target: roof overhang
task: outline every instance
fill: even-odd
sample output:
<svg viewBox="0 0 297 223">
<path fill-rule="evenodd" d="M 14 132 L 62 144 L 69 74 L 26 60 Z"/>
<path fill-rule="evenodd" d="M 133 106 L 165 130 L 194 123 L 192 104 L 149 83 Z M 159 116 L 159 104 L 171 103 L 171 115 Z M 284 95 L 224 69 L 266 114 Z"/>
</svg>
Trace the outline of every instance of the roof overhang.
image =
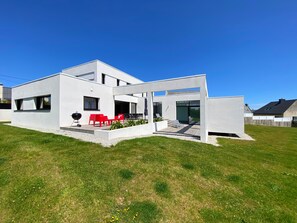
<svg viewBox="0 0 297 223">
<path fill-rule="evenodd" d="M 137 94 L 139 93 L 150 92 L 164 91 L 171 90 L 176 90 L 193 88 L 197 88 L 198 87 L 201 91 L 201 87 L 202 85 L 204 90 L 205 89 L 207 95 L 206 79 L 206 74 L 202 75 L 197 75 L 170 79 L 155 81 L 143 83 L 128 85 L 123 86 L 113 87 L 113 95 Z"/>
</svg>

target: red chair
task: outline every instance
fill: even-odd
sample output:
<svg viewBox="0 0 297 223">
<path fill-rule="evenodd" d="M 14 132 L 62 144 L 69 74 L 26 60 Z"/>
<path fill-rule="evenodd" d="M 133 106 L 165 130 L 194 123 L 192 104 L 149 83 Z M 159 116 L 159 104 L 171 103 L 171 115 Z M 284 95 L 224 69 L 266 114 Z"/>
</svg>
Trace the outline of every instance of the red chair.
<svg viewBox="0 0 297 223">
<path fill-rule="evenodd" d="M 102 124 L 104 124 L 108 121 L 107 116 L 105 116 L 102 114 L 97 114 L 99 115 L 95 115 L 95 120 L 93 124 L 95 127 L 96 122 L 99 122 L 99 126 L 102 127 Z"/>
<path fill-rule="evenodd" d="M 114 120 L 117 121 L 123 121 L 124 123 L 124 114 L 118 114 L 115 118 Z"/>
<path fill-rule="evenodd" d="M 91 122 L 92 121 L 94 125 L 95 122 L 96 114 L 90 114 L 89 121 L 89 126 Z"/>
</svg>

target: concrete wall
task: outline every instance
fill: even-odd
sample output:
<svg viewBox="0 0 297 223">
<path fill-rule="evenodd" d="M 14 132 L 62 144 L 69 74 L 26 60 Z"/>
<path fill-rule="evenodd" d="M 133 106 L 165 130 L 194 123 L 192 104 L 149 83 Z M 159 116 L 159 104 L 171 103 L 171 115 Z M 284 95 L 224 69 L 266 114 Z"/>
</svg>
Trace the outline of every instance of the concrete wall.
<svg viewBox="0 0 297 223">
<path fill-rule="evenodd" d="M 151 123 L 135 126 L 129 127 L 113 130 L 95 130 L 94 135 L 104 140 L 110 140 L 118 138 L 123 138 L 140 136 L 152 134 L 153 132 L 158 131 L 164 129 L 168 127 L 167 121 L 163 121 L 159 122 Z"/>
<path fill-rule="evenodd" d="M 55 75 L 46 78 L 15 87 L 12 90 L 12 115 L 11 120 L 13 125 L 28 126 L 28 127 L 50 129 L 59 129 L 59 121 L 60 85 L 60 75 Z M 38 96 L 43 96 L 45 95 L 51 95 L 51 109 L 43 111 L 44 110 L 36 110 L 36 106 L 34 98 Z M 15 100 L 18 99 L 24 99 L 22 111 L 17 111 Z"/>
<path fill-rule="evenodd" d="M 109 117 L 114 117 L 114 99 L 112 95 L 112 88 L 96 83 L 91 82 L 81 79 L 76 78 L 71 76 L 61 75 L 60 78 L 60 98 L 61 102 L 60 107 L 60 127 L 70 126 L 73 120 L 71 114 L 77 111 L 82 114 L 82 118 L 80 120 L 80 124 L 88 124 L 90 114 L 103 114 Z M 100 111 L 88 111 L 84 110 L 84 96 L 99 98 L 99 107 Z"/>
<path fill-rule="evenodd" d="M 155 96 L 153 99 L 154 102 L 158 102 L 162 103 L 162 117 L 165 119 L 174 120 L 178 119 L 176 117 L 176 102 L 179 101 L 183 101 L 200 100 L 200 94 L 198 91 L 197 93 L 185 94 L 170 95 L 162 96 Z"/>
<path fill-rule="evenodd" d="M 11 121 L 12 110 L 10 109 L 0 109 L 0 122 L 9 121 Z"/>
<path fill-rule="evenodd" d="M 292 117 L 296 116 L 297 118 L 297 102 L 296 100 L 284 114 L 284 117 Z"/>
<path fill-rule="evenodd" d="M 93 61 L 79 65 L 64 69 L 61 71 L 64 73 L 76 76 L 79 76 L 84 74 L 89 75 L 93 73 L 94 75 L 94 82 L 97 82 L 97 61 Z M 81 77 L 83 78 L 82 75 Z M 85 77 L 87 77 L 86 75 Z"/>
<path fill-rule="evenodd" d="M 84 76 L 89 78 L 89 73 L 94 73 L 95 76 L 94 81 L 98 83 L 102 83 L 102 74 L 105 74 L 105 85 L 111 87 L 117 86 L 117 79 L 121 80 L 120 81 L 120 86 L 127 85 L 127 83 L 135 84 L 138 83 L 142 83 L 142 81 L 124 72 L 105 63 L 98 60 L 94 60 L 89 62 L 72 67 L 64 69 L 61 71 L 64 73 L 76 76 L 84 74 L 88 75 Z"/>
<path fill-rule="evenodd" d="M 243 134 L 244 132 L 244 97 L 221 97 L 219 98 L 208 98 L 207 102 L 208 110 L 208 115 L 207 124 L 209 132 L 228 133 Z"/>
</svg>

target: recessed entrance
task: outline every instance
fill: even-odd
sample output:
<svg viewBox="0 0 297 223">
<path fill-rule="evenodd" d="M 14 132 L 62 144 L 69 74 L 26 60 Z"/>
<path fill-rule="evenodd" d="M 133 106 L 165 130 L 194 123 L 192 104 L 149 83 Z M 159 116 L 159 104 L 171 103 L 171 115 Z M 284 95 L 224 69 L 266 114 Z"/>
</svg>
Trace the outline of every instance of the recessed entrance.
<svg viewBox="0 0 297 223">
<path fill-rule="evenodd" d="M 177 101 L 176 104 L 176 115 L 177 119 L 180 123 L 189 124 L 200 124 L 200 101 L 196 100 L 194 101 Z"/>
<path fill-rule="evenodd" d="M 129 105 L 130 103 L 129 102 L 115 101 L 115 115 L 121 114 L 128 115 L 129 113 L 129 109 L 130 105 Z"/>
</svg>

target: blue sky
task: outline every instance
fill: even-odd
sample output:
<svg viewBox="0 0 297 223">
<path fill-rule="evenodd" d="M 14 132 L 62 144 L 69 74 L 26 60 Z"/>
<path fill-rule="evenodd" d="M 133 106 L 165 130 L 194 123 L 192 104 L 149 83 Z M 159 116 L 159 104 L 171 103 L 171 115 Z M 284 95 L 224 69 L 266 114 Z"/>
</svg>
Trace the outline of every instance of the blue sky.
<svg viewBox="0 0 297 223">
<path fill-rule="evenodd" d="M 131 1 L 115 1 L 111 0 L 103 1 L 61 1 L 49 0 L 27 1 L 0 0 L 0 81 L 5 85 L 10 86 L 58 72 L 67 67 L 95 59 L 101 60 L 146 81 L 203 73 L 207 73 L 209 92 L 210 96 L 245 95 L 245 101 L 255 109 L 269 101 L 284 98 L 290 99 L 297 98 L 297 1 L 275 0 L 266 1 L 256 0 L 239 0 L 177 1 L 173 0 L 167 1 L 160 0 L 143 1 L 139 0 Z"/>
</svg>

